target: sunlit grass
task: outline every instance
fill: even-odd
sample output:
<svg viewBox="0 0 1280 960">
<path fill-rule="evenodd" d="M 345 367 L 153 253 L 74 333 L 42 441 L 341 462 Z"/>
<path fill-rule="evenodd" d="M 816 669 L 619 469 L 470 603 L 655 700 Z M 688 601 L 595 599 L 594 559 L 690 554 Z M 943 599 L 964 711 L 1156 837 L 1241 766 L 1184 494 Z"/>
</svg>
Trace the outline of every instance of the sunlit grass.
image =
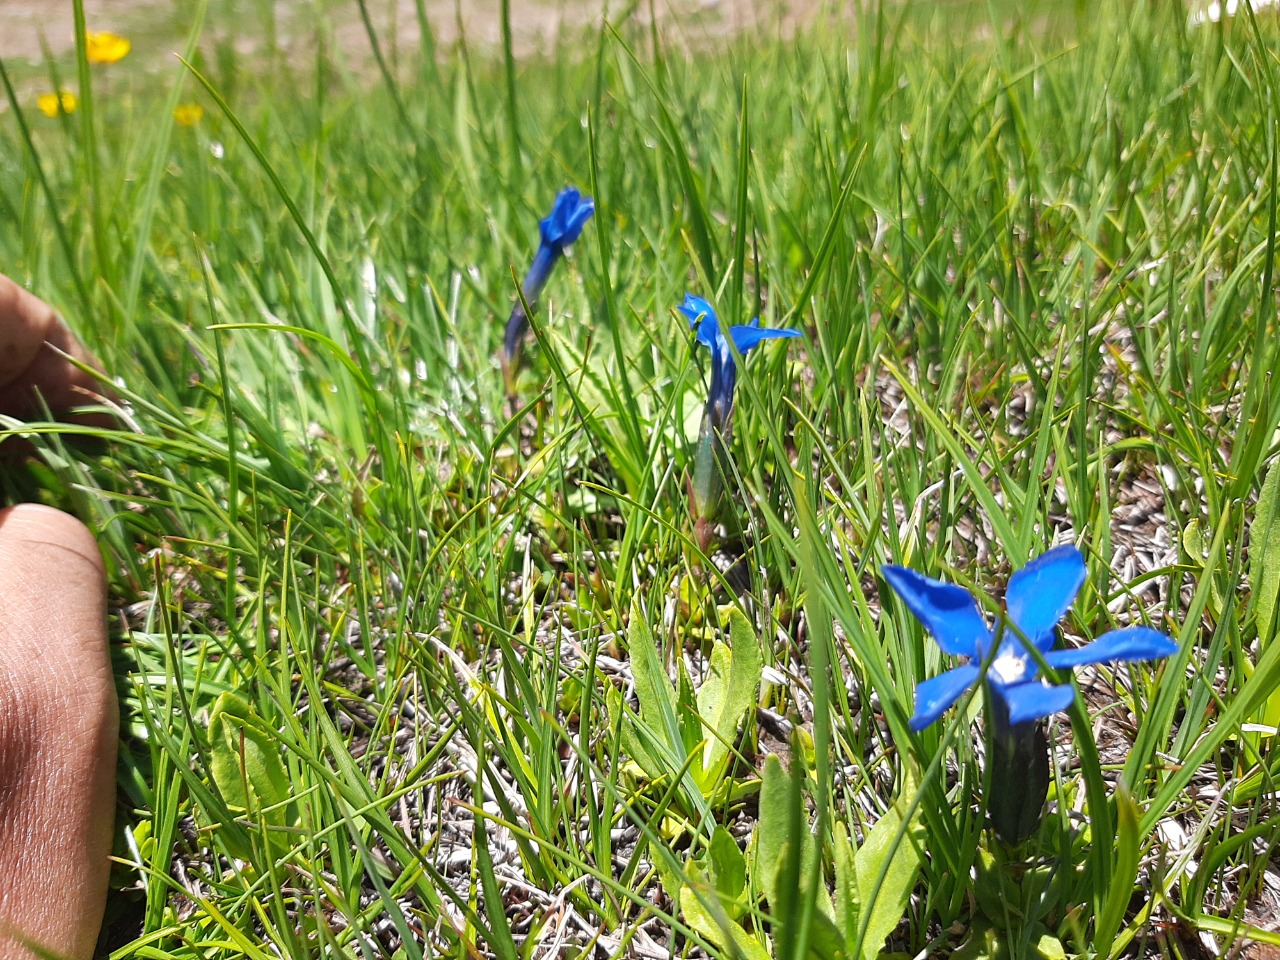
<svg viewBox="0 0 1280 960">
<path fill-rule="evenodd" d="M 211 57 L 193 20 L 185 60 L 144 83 L 127 71 L 148 56 L 143 37 L 105 79 L 81 56 L 50 90 L 90 75 L 75 115 L 46 117 L 15 90 L 0 136 L 0 265 L 60 307 L 118 380 L 128 416 L 104 451 L 66 451 L 46 429 L 47 462 L 6 474 L 10 491 L 73 509 L 99 533 L 111 570 L 112 626 L 126 718 L 111 946 L 119 957 L 439 956 L 643 955 L 651 941 L 684 956 L 832 948 L 815 916 L 840 875 L 839 853 L 891 814 L 890 853 L 923 836 L 924 857 L 875 861 L 910 891 L 893 949 L 1013 956 L 1179 953 L 1182 936 L 1228 939 L 1276 917 L 1253 911 L 1277 826 L 1268 738 L 1241 726 L 1266 723 L 1280 657 L 1248 579 L 1256 499 L 1277 451 L 1275 20 L 1192 28 L 1176 5 L 1079 5 L 1071 9 L 872 7 L 785 41 L 758 35 L 699 45 L 698 34 L 622 18 L 522 61 L 472 45 L 349 75 L 320 17 L 313 59 Z M 1061 749 L 1045 825 L 1020 851 L 1003 851 L 983 830 L 980 759 L 963 713 L 916 736 L 907 730 L 915 683 L 949 665 L 889 600 L 877 568 L 894 561 L 997 595 L 1007 574 L 1058 541 L 1083 550 L 1089 582 L 1064 624 L 1074 639 L 1145 622 L 1181 640 L 1167 666 L 1084 670 L 1075 712 L 1050 732 Z M 698 549 L 687 494 L 709 371 L 676 308 L 688 290 L 713 301 L 723 321 L 799 329 L 803 338 L 741 364 L 718 556 Z M 760 637 L 763 684 L 719 785 L 693 781 L 674 745 L 703 736 L 678 681 L 699 687 L 734 606 Z M 542 293 L 512 401 L 497 358 L 517 285 L 537 245 L 537 223 L 566 184 L 594 197 L 597 213 Z M 812 815 L 823 857 L 792 851 L 785 896 L 752 856 L 740 901 L 686 895 L 753 832 L 763 804 L 794 827 Z M 676 684 L 667 780 L 637 765 L 631 639 L 650 636 Z M 837 897 L 845 955 L 875 956 L 868 911 L 850 929 Z M 246 730 L 245 780 L 225 744 L 229 716 Z M 759 792 L 767 753 L 798 774 Z"/>
</svg>

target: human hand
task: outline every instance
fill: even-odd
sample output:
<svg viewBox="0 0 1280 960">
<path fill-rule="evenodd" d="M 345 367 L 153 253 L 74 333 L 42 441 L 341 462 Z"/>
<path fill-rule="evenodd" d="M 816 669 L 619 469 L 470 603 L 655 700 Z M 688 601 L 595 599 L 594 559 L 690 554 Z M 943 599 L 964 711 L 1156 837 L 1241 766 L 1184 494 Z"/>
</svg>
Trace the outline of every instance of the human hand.
<svg viewBox="0 0 1280 960">
<path fill-rule="evenodd" d="M 52 307 L 0 273 L 0 414 L 23 419 L 42 417 L 45 405 L 56 416 L 72 408 L 100 402 L 105 393 L 99 380 L 67 359 L 66 355 L 97 369 L 99 364 L 74 336 Z M 98 426 L 110 425 L 112 419 L 104 414 L 76 417 L 77 422 Z"/>
</svg>

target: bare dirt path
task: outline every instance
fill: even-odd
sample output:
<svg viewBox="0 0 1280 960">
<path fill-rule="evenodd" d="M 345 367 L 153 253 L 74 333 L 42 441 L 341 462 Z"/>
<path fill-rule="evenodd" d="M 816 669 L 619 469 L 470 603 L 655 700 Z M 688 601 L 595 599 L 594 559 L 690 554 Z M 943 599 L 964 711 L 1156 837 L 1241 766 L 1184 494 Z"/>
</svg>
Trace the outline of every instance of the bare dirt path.
<svg viewBox="0 0 1280 960">
<path fill-rule="evenodd" d="M 369 43 L 354 0 L 210 0 L 204 41 L 214 43 L 231 35 L 239 51 L 248 54 L 275 44 L 285 51 L 311 49 L 318 20 L 326 17 L 339 47 L 357 63 L 369 55 Z M 692 40 L 751 31 L 788 31 L 817 14 L 818 0 L 656 0 L 652 7 L 665 33 Z M 107 30 L 131 37 L 139 60 L 162 60 L 183 41 L 195 9 L 195 0 L 84 0 L 89 30 Z M 69 55 L 74 46 L 74 22 L 70 0 L 0 0 L 0 58 L 36 66 L 43 62 L 42 42 L 57 57 Z M 556 38 L 622 15 L 627 4 L 614 0 L 511 0 L 513 41 L 517 54 L 523 56 L 551 46 Z M 501 0 L 425 0 L 426 13 L 437 42 L 446 49 L 463 35 L 470 44 L 492 47 L 501 43 Z M 415 0 L 369 0 L 368 6 L 383 46 L 416 51 L 420 39 Z M 643 0 L 634 16 L 648 22 L 650 4 Z"/>
</svg>

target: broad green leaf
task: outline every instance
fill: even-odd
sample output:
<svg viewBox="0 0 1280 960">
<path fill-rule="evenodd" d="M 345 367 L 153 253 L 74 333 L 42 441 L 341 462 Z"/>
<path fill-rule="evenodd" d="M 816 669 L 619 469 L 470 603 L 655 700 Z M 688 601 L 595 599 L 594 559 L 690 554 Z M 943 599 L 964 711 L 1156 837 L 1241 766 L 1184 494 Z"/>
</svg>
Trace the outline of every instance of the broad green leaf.
<svg viewBox="0 0 1280 960">
<path fill-rule="evenodd" d="M 811 960 L 849 960 L 852 956 L 848 951 L 842 933 L 832 918 L 821 911 L 822 900 L 819 899 L 819 909 L 812 914 L 807 956 Z M 830 903 L 829 896 L 825 902 Z"/>
<path fill-rule="evenodd" d="M 1021 910 L 1019 905 L 1008 900 L 1003 882 L 1004 877 L 1000 865 L 995 856 L 989 849 L 979 848 L 974 864 L 974 875 L 971 890 L 973 897 L 976 901 L 979 915 L 1003 919 L 1009 917 L 1021 919 Z"/>
<path fill-rule="evenodd" d="M 851 956 L 855 954 L 859 925 L 860 903 L 855 866 L 855 850 L 845 822 L 837 820 L 834 826 L 835 912 L 836 922 L 843 932 L 846 948 Z"/>
<path fill-rule="evenodd" d="M 639 738 L 634 725 L 636 721 L 635 716 L 625 705 L 621 693 L 613 687 L 608 687 L 605 698 L 607 707 L 612 722 L 619 723 L 622 753 L 636 763 L 650 779 L 660 779 L 663 774 L 663 767 Z"/>
<path fill-rule="evenodd" d="M 288 777 L 281 758 L 279 741 L 267 731 L 253 706 L 229 690 L 218 697 L 211 712 L 209 722 L 210 774 L 224 801 L 232 811 L 242 811 L 269 826 L 284 827 L 289 819 L 287 808 L 291 794 Z"/>
<path fill-rule="evenodd" d="M 1005 936 L 985 921 L 978 921 L 972 928 L 967 939 L 952 955 L 951 960 L 1008 960 L 1010 953 Z"/>
<path fill-rule="evenodd" d="M 755 631 L 742 612 L 734 608 L 729 615 L 731 651 L 718 642 L 712 656 L 710 674 L 699 693 L 699 710 L 708 729 L 704 758 L 704 768 L 713 781 L 721 776 L 728 761 L 730 747 L 744 718 L 755 708 L 763 670 L 760 643 Z"/>
<path fill-rule="evenodd" d="M 772 910 L 778 902 L 777 874 L 785 846 L 789 843 L 790 799 L 790 780 L 776 756 L 770 755 L 766 759 L 759 799 L 759 815 L 756 827 L 751 875 L 754 883 L 764 895 Z"/>
<path fill-rule="evenodd" d="M 697 708 L 709 737 L 705 750 L 706 756 L 710 756 L 714 740 L 711 736 L 711 731 L 715 729 L 715 721 L 723 710 L 725 704 L 733 655 L 729 646 L 716 639 L 704 677 L 697 693 Z M 710 766 L 710 762 L 704 762 L 704 766 Z"/>
<path fill-rule="evenodd" d="M 1059 939 L 1048 932 L 1044 932 L 1035 939 L 1034 948 L 1039 957 L 1043 960 L 1066 960 L 1067 954 L 1063 945 Z"/>
<path fill-rule="evenodd" d="M 702 727 L 699 716 L 696 696 L 692 682 L 682 658 L 677 665 L 677 692 L 676 709 L 681 738 L 680 742 L 682 758 L 692 756 L 700 747 L 704 739 Z M 692 768 L 695 779 L 699 781 L 700 787 L 707 792 L 702 775 L 702 764 L 694 761 Z"/>
<path fill-rule="evenodd" d="M 654 639 L 644 618 L 638 601 L 631 608 L 628 632 L 628 647 L 642 723 L 673 752 L 679 752 L 682 757 L 688 754 L 680 750 L 683 740 L 677 717 L 675 692 L 658 655 Z"/>
<path fill-rule="evenodd" d="M 924 846 L 924 829 L 918 816 L 903 822 L 915 792 L 915 782 L 905 776 L 902 790 L 892 805 L 870 830 L 854 857 L 854 865 L 860 910 L 857 955 L 874 958 L 883 946 L 886 939 L 901 921 L 918 878 Z"/>
<path fill-rule="evenodd" d="M 1188 562 L 1194 565 L 1200 577 L 1206 576 L 1205 569 L 1209 556 L 1211 544 L 1200 522 L 1193 519 L 1186 524 L 1180 538 L 1183 551 L 1187 556 Z M 1215 622 L 1220 619 L 1224 604 L 1224 595 L 1217 578 L 1213 573 L 1208 573 L 1209 582 L 1211 589 L 1208 606 L 1209 611 Z"/>
<path fill-rule="evenodd" d="M 695 751 L 686 747 L 684 714 L 688 714 L 688 723 L 692 725 L 690 736 L 697 737 L 701 731 L 694 705 L 694 696 L 690 687 L 680 696 L 688 698 L 689 707 L 682 709 L 678 704 L 676 691 L 663 668 L 652 636 L 637 602 L 632 605 L 628 638 L 632 669 L 640 711 L 639 717 L 624 708 L 623 728 L 633 724 L 630 734 L 624 734 L 624 746 L 635 751 L 631 756 L 654 779 L 668 776 L 679 781 L 679 796 L 683 810 L 700 823 L 710 815 L 710 806 L 697 781 L 693 767 L 697 767 Z M 682 683 L 689 684 L 686 676 Z"/>
<path fill-rule="evenodd" d="M 679 900 L 685 920 L 692 929 L 732 955 L 735 949 L 746 960 L 770 960 L 769 950 L 718 907 L 715 892 L 705 884 L 699 884 L 697 888 L 690 884 L 684 884 L 680 890 Z"/>
<path fill-rule="evenodd" d="M 1117 813 L 1117 837 L 1115 841 L 1115 861 L 1108 890 L 1095 925 L 1094 945 L 1100 958 L 1109 956 L 1132 897 L 1140 863 L 1140 814 L 1131 792 L 1122 779 L 1115 794 Z"/>
<path fill-rule="evenodd" d="M 746 874 L 746 860 L 735 839 L 724 827 L 717 825 L 707 851 L 707 864 L 716 889 L 720 896 L 722 905 L 731 919 L 737 920 L 745 910 L 747 897 Z"/>
<path fill-rule="evenodd" d="M 684 880 L 677 864 L 660 855 L 654 858 L 654 865 L 663 890 L 672 900 L 673 910 L 677 911 L 682 908 L 682 895 Z"/>
<path fill-rule="evenodd" d="M 851 956 L 847 950 L 844 937 L 834 920 L 834 909 L 825 886 L 819 886 L 815 895 L 806 881 L 812 864 L 809 858 L 814 852 L 811 835 L 806 832 L 800 847 L 800 880 L 798 888 L 785 881 L 786 870 L 795 868 L 791 861 L 796 855 L 797 846 L 790 843 L 784 844 L 775 873 L 776 905 L 771 904 L 776 948 L 782 954 L 799 951 L 793 944 L 806 912 L 808 917 L 807 949 L 805 955 L 809 960 L 848 960 Z M 807 901 L 813 896 L 816 902 L 810 907 Z"/>
<path fill-rule="evenodd" d="M 1268 471 L 1261 490 L 1254 517 L 1249 529 L 1249 578 L 1258 636 L 1264 644 L 1274 639 L 1277 601 L 1280 597 L 1280 458 L 1276 458 Z"/>
<path fill-rule="evenodd" d="M 791 823 L 795 813 L 792 809 L 794 795 L 790 775 L 782 769 L 776 756 L 767 757 L 760 794 L 759 811 L 751 868 L 753 883 L 763 892 L 775 919 L 784 919 L 794 914 L 798 899 L 808 893 L 779 883 L 779 877 L 796 847 L 792 844 Z M 801 799 L 800 819 L 804 826 L 799 839 L 800 876 L 807 876 L 817 855 L 816 842 L 808 827 L 808 818 Z M 834 908 L 825 886 L 817 890 L 818 914 L 830 921 L 834 916 Z"/>
</svg>

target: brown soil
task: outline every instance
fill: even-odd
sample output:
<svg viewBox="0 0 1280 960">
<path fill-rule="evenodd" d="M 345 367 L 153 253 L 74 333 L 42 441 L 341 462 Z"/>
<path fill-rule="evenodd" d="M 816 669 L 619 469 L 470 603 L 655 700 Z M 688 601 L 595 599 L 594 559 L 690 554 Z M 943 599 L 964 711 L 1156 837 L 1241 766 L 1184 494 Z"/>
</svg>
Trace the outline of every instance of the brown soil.
<svg viewBox="0 0 1280 960">
<path fill-rule="evenodd" d="M 251 53 L 276 44 L 285 52 L 312 49 L 318 8 L 332 26 L 339 49 L 359 63 L 368 57 L 369 43 L 356 3 L 327 0 L 210 0 L 204 38 L 207 43 L 232 35 L 241 53 Z M 695 46 L 705 39 L 751 31 L 791 32 L 797 24 L 813 19 L 819 8 L 818 0 L 655 0 L 642 0 L 632 18 L 648 23 L 651 9 L 668 41 Z M 88 29 L 118 32 L 134 40 L 133 58 L 161 62 L 181 47 L 196 0 L 84 0 Z M 70 0 L 0 0 L 0 59 L 36 66 L 43 62 L 43 43 L 57 58 L 69 55 L 74 48 L 74 22 Z M 510 0 L 513 40 L 516 55 L 525 56 L 553 46 L 557 38 L 602 24 L 608 8 L 611 20 L 620 17 L 629 4 L 599 0 Z M 462 36 L 473 46 L 492 47 L 501 44 L 501 0 L 423 0 L 437 44 L 446 50 Z M 417 50 L 419 35 L 416 0 L 368 0 L 368 7 L 385 53 Z"/>
</svg>

